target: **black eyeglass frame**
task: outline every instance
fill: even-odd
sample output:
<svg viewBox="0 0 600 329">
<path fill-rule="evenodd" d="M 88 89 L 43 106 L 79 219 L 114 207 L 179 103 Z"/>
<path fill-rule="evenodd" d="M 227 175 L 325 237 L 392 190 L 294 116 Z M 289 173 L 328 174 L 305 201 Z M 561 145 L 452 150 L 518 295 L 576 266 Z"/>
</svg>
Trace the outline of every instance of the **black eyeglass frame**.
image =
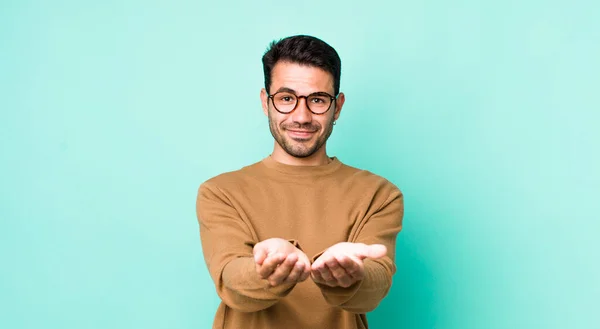
<svg viewBox="0 0 600 329">
<path fill-rule="evenodd" d="M 307 107 L 310 112 L 316 115 L 322 115 L 328 112 L 332 108 L 332 104 L 336 104 L 337 96 L 333 96 L 325 92 L 317 92 L 304 96 L 299 96 L 287 91 L 280 91 L 268 96 L 268 98 L 271 99 L 273 106 L 278 113 L 285 114 L 289 114 L 293 112 L 297 107 L 301 98 L 304 98 Z M 275 104 L 274 99 L 275 95 L 280 93 L 284 93 L 293 94 L 296 98 L 296 103 L 292 110 L 288 112 L 283 112 L 279 110 Z M 317 113 L 311 110 L 307 99 L 312 96 L 325 96 L 329 97 L 332 102 L 326 111 L 321 113 Z"/>
</svg>

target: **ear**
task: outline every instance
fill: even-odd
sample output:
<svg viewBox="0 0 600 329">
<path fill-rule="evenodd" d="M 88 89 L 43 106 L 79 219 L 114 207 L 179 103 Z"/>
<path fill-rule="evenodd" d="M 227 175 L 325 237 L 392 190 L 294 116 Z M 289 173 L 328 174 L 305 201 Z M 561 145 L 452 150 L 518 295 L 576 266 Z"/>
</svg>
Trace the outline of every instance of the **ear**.
<svg viewBox="0 0 600 329">
<path fill-rule="evenodd" d="M 340 114 L 345 101 L 345 97 L 344 93 L 339 93 L 337 98 L 335 102 L 336 106 L 334 116 L 334 121 L 339 119 Z"/>
<path fill-rule="evenodd" d="M 263 88 L 262 87 L 260 94 L 261 101 L 263 110 L 263 113 L 268 116 L 268 102 L 269 100 L 265 89 Z"/>
</svg>

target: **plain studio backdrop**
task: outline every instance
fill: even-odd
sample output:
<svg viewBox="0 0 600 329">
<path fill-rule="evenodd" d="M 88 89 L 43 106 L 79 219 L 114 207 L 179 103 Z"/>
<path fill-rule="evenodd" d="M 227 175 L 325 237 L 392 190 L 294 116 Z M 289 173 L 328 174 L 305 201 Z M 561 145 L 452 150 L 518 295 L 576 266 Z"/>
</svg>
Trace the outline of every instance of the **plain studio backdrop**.
<svg viewBox="0 0 600 329">
<path fill-rule="evenodd" d="M 348 99 L 328 145 L 328 152 L 348 164 L 385 176 L 404 191 L 406 212 L 397 247 L 397 271 L 390 294 L 369 317 L 373 328 L 449 329 L 512 328 L 579 329 L 600 327 L 599 201 L 600 193 L 600 4 L 596 1 L 304 1 L 72 1 L 3 1 L 0 5 L 0 329 L 210 328 L 219 301 L 202 257 L 194 205 L 198 186 L 212 176 L 255 162 L 270 154 L 273 143 L 258 95 L 264 81 L 260 59 L 270 41 L 294 34 L 312 34 L 336 47 L 342 59 L 341 89 Z"/>
</svg>

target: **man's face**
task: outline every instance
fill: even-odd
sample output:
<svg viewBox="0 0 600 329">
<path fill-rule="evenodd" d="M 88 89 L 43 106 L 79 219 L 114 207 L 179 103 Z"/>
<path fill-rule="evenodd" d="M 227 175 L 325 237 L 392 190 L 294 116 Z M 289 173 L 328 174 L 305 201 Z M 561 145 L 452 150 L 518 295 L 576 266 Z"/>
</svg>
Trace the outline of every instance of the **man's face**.
<svg viewBox="0 0 600 329">
<path fill-rule="evenodd" d="M 268 97 L 267 93 L 263 88 L 261 95 L 263 109 L 269 120 L 270 131 L 280 147 L 290 155 L 300 158 L 309 157 L 324 146 L 333 129 L 333 123 L 339 116 L 344 100 L 344 95 L 340 93 L 337 99 L 331 105 L 328 111 L 323 114 L 314 114 L 308 109 L 305 98 L 299 98 L 295 110 L 287 114 L 280 113 L 274 108 L 273 103 Z M 292 91 L 299 96 L 304 96 L 318 92 L 325 92 L 334 96 L 334 82 L 331 74 L 319 68 L 302 65 L 294 63 L 280 61 L 274 67 L 271 74 L 270 94 L 272 95 L 282 90 Z"/>
</svg>

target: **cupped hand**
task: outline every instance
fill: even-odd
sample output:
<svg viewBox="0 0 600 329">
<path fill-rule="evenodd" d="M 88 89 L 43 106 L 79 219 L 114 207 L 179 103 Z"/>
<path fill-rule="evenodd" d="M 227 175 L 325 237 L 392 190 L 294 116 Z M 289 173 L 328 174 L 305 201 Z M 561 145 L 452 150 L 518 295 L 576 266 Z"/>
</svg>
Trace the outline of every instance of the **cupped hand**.
<svg viewBox="0 0 600 329">
<path fill-rule="evenodd" d="M 332 287 L 342 287 L 347 288 L 364 278 L 364 266 L 363 261 L 367 258 L 377 259 L 385 256 L 387 252 L 387 248 L 383 245 L 379 244 L 368 245 L 361 243 L 342 242 L 334 245 L 326 250 L 311 266 L 311 278 L 317 283 L 323 284 Z"/>
<path fill-rule="evenodd" d="M 254 246 L 253 253 L 257 272 L 260 277 L 267 280 L 271 286 L 277 286 L 282 284 L 302 282 L 307 279 L 310 274 L 310 262 L 307 255 L 288 241 L 280 238 L 271 238 L 260 242 Z"/>
</svg>

